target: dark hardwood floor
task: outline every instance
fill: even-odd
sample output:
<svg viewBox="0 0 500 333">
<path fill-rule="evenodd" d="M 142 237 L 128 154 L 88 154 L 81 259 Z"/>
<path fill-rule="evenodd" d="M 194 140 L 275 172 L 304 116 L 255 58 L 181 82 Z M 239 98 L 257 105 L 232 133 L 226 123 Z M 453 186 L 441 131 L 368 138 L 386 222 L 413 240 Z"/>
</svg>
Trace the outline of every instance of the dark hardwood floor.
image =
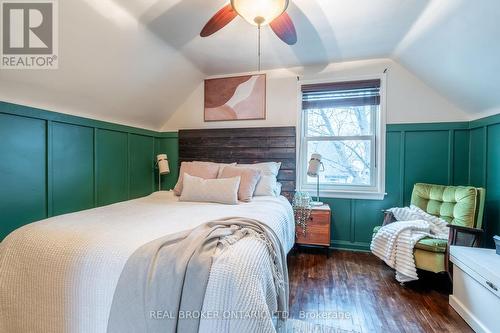
<svg viewBox="0 0 500 333">
<path fill-rule="evenodd" d="M 450 284 L 446 276 L 422 273 L 419 281 L 401 285 L 394 279 L 394 272 L 372 254 L 342 251 L 332 251 L 329 259 L 321 250 L 301 249 L 292 252 L 289 256 L 290 296 L 290 314 L 291 318 L 335 328 L 335 332 L 453 332 L 473 332 L 463 319 L 448 305 L 448 295 Z"/>
</svg>

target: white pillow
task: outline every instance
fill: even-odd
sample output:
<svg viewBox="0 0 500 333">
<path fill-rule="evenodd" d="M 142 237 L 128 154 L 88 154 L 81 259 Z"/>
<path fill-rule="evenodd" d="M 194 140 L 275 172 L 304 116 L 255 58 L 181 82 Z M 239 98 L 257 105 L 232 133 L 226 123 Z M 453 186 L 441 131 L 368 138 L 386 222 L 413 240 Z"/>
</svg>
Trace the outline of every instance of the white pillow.
<svg viewBox="0 0 500 333">
<path fill-rule="evenodd" d="M 238 192 L 240 181 L 240 177 L 220 179 L 205 179 L 189 175 L 185 172 L 183 180 L 183 189 L 179 201 L 206 202 L 212 202 L 226 204 L 231 204 L 233 205 L 238 204 Z"/>
<path fill-rule="evenodd" d="M 282 188 L 282 184 L 279 182 L 278 181 L 274 190 L 275 194 L 275 196 L 279 197 L 281 194 Z"/>
<path fill-rule="evenodd" d="M 253 168 L 261 171 L 261 177 L 255 188 L 254 196 L 276 196 L 277 176 L 282 163 L 279 162 L 263 162 L 265 163 L 249 164 L 237 164 L 237 167 Z"/>
</svg>

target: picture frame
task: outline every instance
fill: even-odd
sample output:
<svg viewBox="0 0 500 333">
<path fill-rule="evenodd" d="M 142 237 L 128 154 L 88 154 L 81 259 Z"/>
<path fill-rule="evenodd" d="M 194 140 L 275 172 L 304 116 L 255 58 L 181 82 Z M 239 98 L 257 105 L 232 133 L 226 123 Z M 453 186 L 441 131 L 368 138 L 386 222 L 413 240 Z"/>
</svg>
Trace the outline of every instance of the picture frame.
<svg viewBox="0 0 500 333">
<path fill-rule="evenodd" d="M 266 120 L 266 74 L 251 74 L 245 75 L 206 79 L 204 82 L 204 121 L 208 122 L 250 120 Z"/>
</svg>

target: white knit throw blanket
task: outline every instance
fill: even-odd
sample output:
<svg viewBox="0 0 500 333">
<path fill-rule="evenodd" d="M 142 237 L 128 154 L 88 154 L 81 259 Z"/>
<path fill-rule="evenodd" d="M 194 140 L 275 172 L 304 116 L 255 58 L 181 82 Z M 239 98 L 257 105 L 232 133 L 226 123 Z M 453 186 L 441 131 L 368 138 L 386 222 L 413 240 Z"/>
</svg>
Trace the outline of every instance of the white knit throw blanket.
<svg viewBox="0 0 500 333">
<path fill-rule="evenodd" d="M 371 245 L 371 252 L 381 259 L 392 268 L 396 270 L 396 280 L 402 283 L 419 279 L 418 278 L 413 252 L 415 244 L 423 238 L 428 237 L 443 239 L 447 239 L 449 231 L 447 224 L 444 220 L 429 214 L 417 207 L 413 206 L 402 208 L 394 208 L 390 209 L 397 221 L 381 228 L 373 238 Z"/>
</svg>

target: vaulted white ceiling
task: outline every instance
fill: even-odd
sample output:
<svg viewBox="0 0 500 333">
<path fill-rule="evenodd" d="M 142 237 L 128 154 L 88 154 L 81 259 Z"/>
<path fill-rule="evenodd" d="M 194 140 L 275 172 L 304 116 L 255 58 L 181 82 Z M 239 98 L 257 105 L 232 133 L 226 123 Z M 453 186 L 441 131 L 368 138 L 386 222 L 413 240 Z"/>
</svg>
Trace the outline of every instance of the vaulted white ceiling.
<svg viewBox="0 0 500 333">
<path fill-rule="evenodd" d="M 58 70 L 0 70 L 0 99 L 53 110 L 154 129 L 162 126 L 207 75 L 254 71 L 257 66 L 257 30 L 239 17 L 210 38 L 199 38 L 199 32 L 208 19 L 228 1 L 218 0 L 59 0 L 60 22 L 60 61 Z M 500 96 L 497 92 L 500 82 L 500 22 L 500 0 L 488 0 L 292 0 L 288 12 L 296 25 L 299 41 L 292 47 L 283 44 L 268 28 L 262 29 L 263 69 L 315 66 L 320 68 L 330 63 L 350 60 L 389 57 L 401 63 L 429 85 L 473 117 L 500 109 Z"/>
</svg>

